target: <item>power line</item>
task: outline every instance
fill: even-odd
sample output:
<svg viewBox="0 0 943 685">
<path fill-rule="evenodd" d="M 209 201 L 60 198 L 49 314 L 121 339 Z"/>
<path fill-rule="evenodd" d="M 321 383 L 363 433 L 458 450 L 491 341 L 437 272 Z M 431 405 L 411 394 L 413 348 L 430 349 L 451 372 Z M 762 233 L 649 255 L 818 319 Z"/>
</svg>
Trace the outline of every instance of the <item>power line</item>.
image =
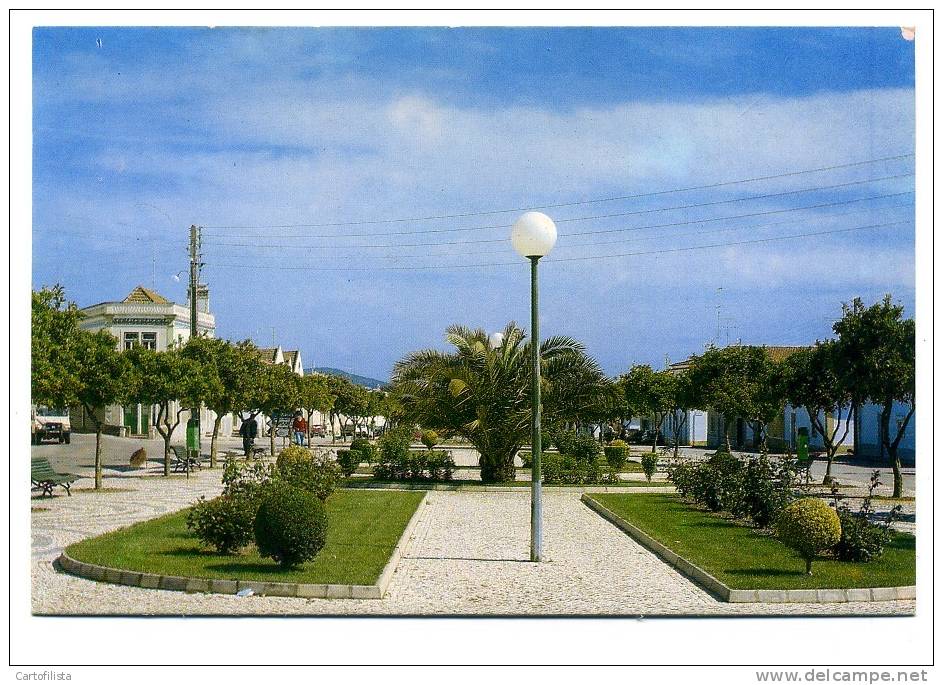
<svg viewBox="0 0 943 685">
<path fill-rule="evenodd" d="M 574 236 L 624 232 L 689 225 L 762 216 L 845 205 L 874 200 L 913 194 L 914 190 L 900 192 L 796 207 L 726 216 L 638 226 L 567 233 L 561 234 L 561 238 Z M 338 245 L 301 245 L 290 243 L 276 243 L 261 245 L 254 243 L 234 243 L 220 242 L 212 243 L 211 246 L 268 248 L 289 248 L 302 250 L 377 249 L 386 249 L 406 247 L 418 247 L 468 245 L 510 242 L 508 237 L 503 238 L 434 242 L 421 242 L 390 244 Z"/>
<path fill-rule="evenodd" d="M 803 219 L 791 218 L 786 220 L 762 224 L 739 226 L 730 226 L 721 228 L 669 234 L 661 234 L 625 239 L 596 241 L 567 245 L 559 245 L 555 247 L 555 251 L 563 249 L 579 249 L 587 247 L 614 245 L 621 245 L 659 239 L 673 239 L 728 232 L 766 229 L 786 225 L 795 224 Z M 452 252 L 436 254 L 398 253 L 394 255 L 356 255 L 356 259 L 397 260 L 411 258 L 436 258 L 443 257 L 448 258 L 467 257 L 469 252 Z M 824 215 L 815 219 L 825 220 L 869 212 L 879 212 L 910 207 L 909 203 L 881 207 L 873 207 Z M 504 249 L 496 250 L 475 250 L 474 255 L 491 254 L 508 254 L 509 246 Z M 258 246 L 263 249 L 271 246 Z M 277 249 L 285 250 L 281 246 Z"/>
<path fill-rule="evenodd" d="M 643 198 L 685 192 L 718 188 L 738 184 L 770 180 L 820 172 L 849 168 L 914 157 L 914 153 L 902 154 L 815 168 L 713 183 L 667 190 L 590 199 L 585 200 L 502 209 L 401 218 L 312 223 L 237 225 L 206 225 L 206 229 L 300 228 L 332 227 L 402 223 L 474 217 L 543 209 L 549 209 Z"/>
<path fill-rule="evenodd" d="M 715 248 L 765 243 L 807 237 L 820 236 L 893 226 L 911 223 L 912 219 L 900 221 L 846 228 L 786 235 L 757 239 L 645 251 L 640 251 L 616 254 L 557 258 L 546 258 L 544 262 L 562 262 L 583 261 L 673 253 Z M 507 262 L 449 265 L 432 265 L 389 267 L 305 267 L 281 265 L 229 264 L 223 263 L 217 264 L 209 263 L 205 265 L 224 268 L 253 269 L 273 269 L 284 270 L 356 272 L 431 270 L 442 269 L 463 269 L 508 266 L 520 266 L 521 261 Z"/>
<path fill-rule="evenodd" d="M 621 217 L 704 207 L 778 197 L 843 188 L 914 176 L 914 172 L 906 173 L 821 186 L 816 186 L 800 189 L 706 202 L 630 211 L 557 219 L 555 223 L 566 223 L 599 219 Z M 302 239 L 321 238 L 344 238 L 389 236 L 467 232 L 509 228 L 511 224 L 495 224 L 482 226 L 427 229 L 417 230 L 339 234 L 309 234 L 303 235 L 281 234 L 238 234 L 226 237 L 253 238 L 257 237 Z"/>
</svg>

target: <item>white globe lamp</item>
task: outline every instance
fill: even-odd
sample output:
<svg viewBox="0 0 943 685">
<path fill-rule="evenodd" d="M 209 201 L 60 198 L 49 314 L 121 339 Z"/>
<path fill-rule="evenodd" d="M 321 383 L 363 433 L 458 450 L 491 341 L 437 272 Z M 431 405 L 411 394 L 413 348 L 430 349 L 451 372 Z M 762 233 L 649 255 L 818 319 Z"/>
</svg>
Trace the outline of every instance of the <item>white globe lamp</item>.
<svg viewBox="0 0 943 685">
<path fill-rule="evenodd" d="M 526 212 L 514 223 L 511 233 L 511 239 L 513 247 L 521 256 L 529 258 L 546 256 L 554 246 L 557 238 L 556 226 L 551 218 L 541 212 Z"/>
</svg>

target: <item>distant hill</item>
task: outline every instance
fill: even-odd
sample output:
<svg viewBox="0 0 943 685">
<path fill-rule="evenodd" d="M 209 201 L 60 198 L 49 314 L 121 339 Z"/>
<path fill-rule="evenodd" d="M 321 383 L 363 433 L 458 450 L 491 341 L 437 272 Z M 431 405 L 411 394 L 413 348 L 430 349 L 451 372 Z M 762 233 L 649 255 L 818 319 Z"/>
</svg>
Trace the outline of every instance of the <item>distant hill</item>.
<svg viewBox="0 0 943 685">
<path fill-rule="evenodd" d="M 372 389 L 382 389 L 388 387 L 388 383 L 374 378 L 357 375 L 339 369 L 328 367 L 316 367 L 303 370 L 306 374 L 314 372 L 323 374 L 340 376 L 346 378 L 355 384 L 363 386 Z"/>
</svg>

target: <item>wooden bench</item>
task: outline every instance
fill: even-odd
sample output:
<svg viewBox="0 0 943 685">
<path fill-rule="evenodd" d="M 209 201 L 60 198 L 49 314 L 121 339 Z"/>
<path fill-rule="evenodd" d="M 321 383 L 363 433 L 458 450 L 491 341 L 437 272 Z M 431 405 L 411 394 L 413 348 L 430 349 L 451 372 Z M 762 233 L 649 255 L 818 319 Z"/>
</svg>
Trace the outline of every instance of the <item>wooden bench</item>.
<svg viewBox="0 0 943 685">
<path fill-rule="evenodd" d="M 202 469 L 201 459 L 199 457 L 191 456 L 188 449 L 184 446 L 171 446 L 174 454 L 174 459 L 172 464 L 174 472 L 184 472 L 189 473 L 195 467 Z"/>
<path fill-rule="evenodd" d="M 32 489 L 42 489 L 42 497 L 48 496 L 53 497 L 52 491 L 55 486 L 62 486 L 66 491 L 68 496 L 71 496 L 70 488 L 72 483 L 79 479 L 81 476 L 68 473 L 59 473 L 54 471 L 48 459 L 43 457 L 37 457 L 31 459 L 31 477 Z"/>
</svg>

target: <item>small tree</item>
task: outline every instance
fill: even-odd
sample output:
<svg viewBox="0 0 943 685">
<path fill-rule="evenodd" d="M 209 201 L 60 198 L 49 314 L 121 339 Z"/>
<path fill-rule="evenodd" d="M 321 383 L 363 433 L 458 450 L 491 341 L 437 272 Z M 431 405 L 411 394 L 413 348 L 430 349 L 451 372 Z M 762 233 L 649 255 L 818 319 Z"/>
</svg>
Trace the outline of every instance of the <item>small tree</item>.
<svg viewBox="0 0 943 685">
<path fill-rule="evenodd" d="M 300 405 L 300 377 L 285 364 L 276 364 L 264 367 L 263 377 L 264 391 L 264 398 L 260 406 L 262 410 L 271 419 L 270 430 L 270 440 L 271 454 L 275 456 L 275 414 L 282 412 L 290 412 Z"/>
<path fill-rule="evenodd" d="M 668 414 L 668 420 L 669 428 L 672 434 L 674 447 L 674 456 L 678 458 L 681 437 L 688 420 L 688 412 L 699 404 L 696 388 L 691 381 L 691 375 L 689 371 L 677 371 L 673 373 L 674 379 L 671 390 L 671 407 Z"/>
<path fill-rule="evenodd" d="M 726 450 L 730 452 L 729 426 L 738 415 L 749 420 L 754 424 L 758 444 L 765 450 L 765 426 L 783 407 L 785 401 L 778 378 L 778 367 L 770 358 L 767 351 L 761 347 L 740 345 L 723 348 L 710 347 L 704 354 L 694 358 L 690 369 L 691 380 L 700 396 L 700 403 L 720 413 L 723 418 L 723 439 Z"/>
<path fill-rule="evenodd" d="M 133 379 L 128 395 L 131 402 L 158 406 L 155 428 L 164 441 L 164 476 L 170 476 L 171 442 L 174 433 L 180 424 L 182 415 L 192 404 L 194 396 L 201 394 L 193 388 L 199 381 L 198 365 L 191 359 L 183 356 L 180 349 L 174 348 L 161 352 L 138 347 L 126 352 L 131 366 Z"/>
<path fill-rule="evenodd" d="M 307 416 L 308 430 L 307 440 L 310 447 L 311 425 L 313 413 L 317 411 L 323 414 L 332 410 L 336 397 L 330 393 L 330 386 L 326 376 L 319 374 L 311 374 L 301 378 L 299 382 L 299 406 L 305 410 Z"/>
<path fill-rule="evenodd" d="M 856 405 L 863 400 L 869 400 L 881 406 L 880 422 L 882 447 L 894 472 L 894 498 L 902 495 L 903 485 L 898 448 L 915 410 L 915 325 L 913 319 L 903 319 L 903 307 L 892 303 L 891 295 L 886 295 L 882 301 L 866 308 L 858 297 L 849 305 L 843 305 L 843 317 L 832 326 L 838 336 L 837 353 L 840 359 L 842 380 L 850 390 Z M 894 430 L 890 425 L 894 402 L 902 402 L 909 410 Z"/>
<path fill-rule="evenodd" d="M 831 473 L 833 461 L 838 449 L 846 438 L 850 430 L 853 398 L 842 372 L 842 361 L 837 343 L 833 341 L 818 342 L 814 347 L 801 349 L 790 355 L 784 362 L 786 394 L 789 402 L 794 406 L 802 406 L 808 413 L 813 430 L 821 436 L 827 459 L 827 464 L 823 483 L 827 484 L 832 480 Z M 835 417 L 833 428 L 828 425 L 828 417 Z"/>
<path fill-rule="evenodd" d="M 67 302 L 61 285 L 32 292 L 31 333 L 31 393 L 33 403 L 62 408 L 78 405 L 77 393 L 80 387 L 78 375 L 78 362 L 74 343 L 79 331 L 80 313 L 73 302 Z"/>
<path fill-rule="evenodd" d="M 96 432 L 95 471 L 95 488 L 99 490 L 102 486 L 102 467 L 101 448 L 104 423 L 104 412 L 107 406 L 121 402 L 127 395 L 129 388 L 128 363 L 126 357 L 117 351 L 117 339 L 104 330 L 93 333 L 81 330 L 76 333 L 74 344 L 74 353 L 78 364 L 77 373 L 79 385 L 76 395 L 78 401 L 94 424 Z M 96 413 L 102 411 L 101 417 Z"/>
<path fill-rule="evenodd" d="M 654 371 L 649 365 L 635 365 L 625 377 L 626 402 L 638 411 L 652 415 L 654 423 L 654 433 L 652 451 L 657 451 L 657 437 L 666 416 L 672 409 L 675 404 L 676 387 L 678 383 L 676 376 L 669 371 Z"/>
</svg>

